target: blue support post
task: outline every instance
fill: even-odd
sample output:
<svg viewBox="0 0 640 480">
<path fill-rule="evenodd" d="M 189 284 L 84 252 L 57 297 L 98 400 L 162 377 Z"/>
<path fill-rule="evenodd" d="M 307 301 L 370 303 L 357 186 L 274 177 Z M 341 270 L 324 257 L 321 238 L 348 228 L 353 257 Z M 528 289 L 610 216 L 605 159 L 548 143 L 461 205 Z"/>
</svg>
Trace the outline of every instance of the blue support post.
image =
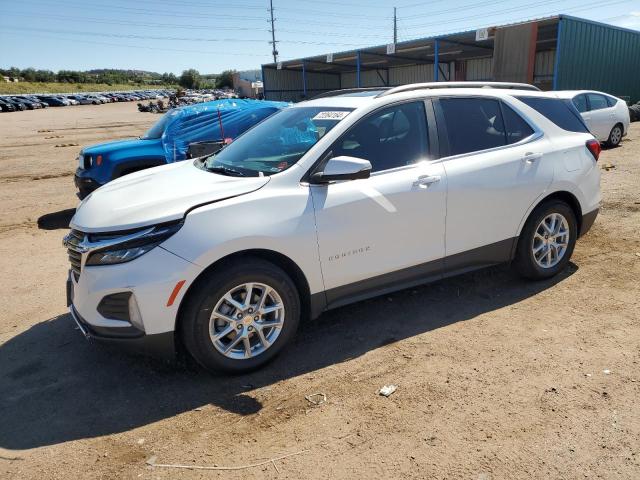
<svg viewBox="0 0 640 480">
<path fill-rule="evenodd" d="M 360 89 L 361 84 L 360 75 L 360 66 L 361 62 L 360 55 L 360 51 L 357 51 L 356 60 L 357 71 L 356 72 L 356 87 Z"/>
<path fill-rule="evenodd" d="M 306 63 L 304 59 L 302 62 L 302 67 L 303 87 L 303 97 L 306 98 L 307 96 L 307 91 L 306 72 Z"/>
<path fill-rule="evenodd" d="M 435 39 L 434 44 L 434 81 L 437 82 L 439 81 L 439 43 L 438 39 Z"/>
<path fill-rule="evenodd" d="M 561 34 L 562 30 L 562 17 L 559 18 L 558 25 L 557 34 L 556 49 L 554 65 L 553 79 L 552 84 L 552 89 L 557 91 L 558 87 L 558 77 L 560 61 Z"/>
</svg>

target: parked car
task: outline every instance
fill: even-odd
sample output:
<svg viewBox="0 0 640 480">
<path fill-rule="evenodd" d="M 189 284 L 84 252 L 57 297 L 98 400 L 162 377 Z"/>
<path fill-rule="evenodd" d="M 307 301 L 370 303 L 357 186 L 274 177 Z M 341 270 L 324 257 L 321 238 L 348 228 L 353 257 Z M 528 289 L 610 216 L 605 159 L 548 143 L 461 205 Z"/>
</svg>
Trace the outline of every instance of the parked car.
<svg viewBox="0 0 640 480">
<path fill-rule="evenodd" d="M 12 100 L 23 103 L 27 108 L 27 109 L 32 110 L 43 108 L 41 103 L 39 101 L 35 101 L 21 96 L 14 96 L 13 95 Z"/>
<path fill-rule="evenodd" d="M 21 95 L 19 96 L 14 96 L 13 98 L 18 101 L 27 102 L 31 102 L 29 103 L 33 104 L 33 108 L 29 107 L 27 108 L 32 109 L 34 109 L 45 108 L 49 106 L 35 97 L 30 95 Z"/>
<path fill-rule="evenodd" d="M 627 135 L 630 122 L 629 110 L 625 101 L 602 92 L 592 91 L 557 91 L 557 95 L 562 98 L 572 99 L 571 100 L 581 115 L 589 129 L 598 140 L 610 147 L 615 147 L 619 145 L 623 137 Z"/>
<path fill-rule="evenodd" d="M 5 112 L 11 112 L 16 111 L 16 106 L 12 103 L 10 103 L 3 98 L 5 97 L 0 97 L 0 111 Z"/>
<path fill-rule="evenodd" d="M 9 104 L 13 105 L 16 111 L 23 111 L 28 109 L 27 103 L 23 101 L 17 100 L 11 97 L 3 97 L 4 101 Z"/>
<path fill-rule="evenodd" d="M 47 103 L 49 106 L 54 107 L 69 106 L 70 102 L 67 100 L 54 96 L 50 96 L 38 95 L 37 98 L 42 101 Z"/>
<path fill-rule="evenodd" d="M 74 179 L 80 199 L 84 198 L 97 188 L 116 178 L 141 170 L 186 159 L 189 143 L 233 139 L 255 124 L 288 104 L 283 102 L 269 102 L 250 100 L 244 101 L 220 101 L 200 104 L 196 107 L 183 107 L 172 110 L 163 115 L 154 126 L 138 139 L 116 141 L 98 144 L 83 148 L 78 157 L 78 166 Z"/>
<path fill-rule="evenodd" d="M 442 89 L 433 83 L 343 94 L 339 92 L 289 107 L 265 119 L 214 155 L 134 173 L 114 181 L 93 193 L 78 206 L 65 241 L 71 263 L 67 286 L 69 311 L 86 337 L 117 340 L 138 349 L 153 348 L 170 353 L 178 340 L 204 368 L 238 373 L 257 368 L 274 357 L 293 337 L 301 318 L 313 318 L 328 309 L 469 270 L 511 261 L 522 276 L 538 280 L 553 277 L 569 263 L 577 238 L 589 230 L 599 212 L 600 196 L 599 144 L 565 100 L 536 91 L 478 88 Z"/>
<path fill-rule="evenodd" d="M 66 98 L 75 101 L 79 104 L 84 105 L 88 104 L 92 104 L 93 102 L 85 96 L 83 95 L 67 95 Z"/>
</svg>

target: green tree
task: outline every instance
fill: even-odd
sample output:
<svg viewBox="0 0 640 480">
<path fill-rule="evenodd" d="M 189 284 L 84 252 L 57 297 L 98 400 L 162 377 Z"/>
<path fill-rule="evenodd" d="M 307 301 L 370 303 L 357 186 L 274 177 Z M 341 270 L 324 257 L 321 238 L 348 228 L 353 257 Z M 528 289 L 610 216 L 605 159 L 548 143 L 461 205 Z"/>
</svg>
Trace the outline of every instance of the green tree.
<svg viewBox="0 0 640 480">
<path fill-rule="evenodd" d="M 190 89 L 195 89 L 199 88 L 201 81 L 201 77 L 198 71 L 194 69 L 184 70 L 179 80 L 179 84 L 185 88 Z"/>
<path fill-rule="evenodd" d="M 216 88 L 223 88 L 227 87 L 229 88 L 233 88 L 233 74 L 237 72 L 234 70 L 225 70 L 217 77 L 216 82 Z"/>
</svg>

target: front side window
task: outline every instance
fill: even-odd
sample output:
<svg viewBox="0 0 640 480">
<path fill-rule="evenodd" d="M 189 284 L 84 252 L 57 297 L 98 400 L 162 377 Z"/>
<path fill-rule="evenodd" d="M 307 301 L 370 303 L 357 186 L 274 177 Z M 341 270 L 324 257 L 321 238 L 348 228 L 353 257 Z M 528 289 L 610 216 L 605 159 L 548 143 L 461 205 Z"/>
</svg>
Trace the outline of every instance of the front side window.
<svg viewBox="0 0 640 480">
<path fill-rule="evenodd" d="M 333 156 L 349 156 L 368 160 L 372 166 L 372 172 L 381 171 L 413 164 L 426 158 L 428 154 L 428 142 L 425 107 L 422 101 L 395 105 L 382 109 L 364 118 L 354 125 L 332 148 Z"/>
<path fill-rule="evenodd" d="M 518 114 L 511 108 L 503 103 L 503 107 L 502 111 L 504 116 L 505 130 L 506 138 L 508 144 L 514 144 L 534 134 L 534 131 L 528 123 Z"/>
<path fill-rule="evenodd" d="M 590 107 L 590 111 L 608 108 L 607 99 L 602 95 L 590 93 L 588 95 Z"/>
<path fill-rule="evenodd" d="M 456 155 L 499 147 L 506 145 L 505 131 L 499 102 L 493 99 L 479 98 L 441 98 L 439 102 L 443 113 L 449 141 L 449 155 Z"/>
<path fill-rule="evenodd" d="M 241 176 L 271 175 L 288 169 L 299 161 L 305 153 L 353 110 L 349 108 L 315 107 L 293 107 L 279 111 L 247 131 L 230 144 L 204 161 L 202 168 L 217 173 Z"/>
<path fill-rule="evenodd" d="M 573 103 L 579 112 L 583 113 L 588 111 L 586 95 L 582 94 L 577 96 L 573 99 Z"/>
</svg>

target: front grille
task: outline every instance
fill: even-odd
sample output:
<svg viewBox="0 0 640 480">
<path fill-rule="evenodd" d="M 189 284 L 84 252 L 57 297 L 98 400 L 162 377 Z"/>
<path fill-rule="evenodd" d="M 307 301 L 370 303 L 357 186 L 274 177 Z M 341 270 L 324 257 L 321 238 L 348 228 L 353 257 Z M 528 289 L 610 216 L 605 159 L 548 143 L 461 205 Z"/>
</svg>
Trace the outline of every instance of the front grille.
<svg viewBox="0 0 640 480">
<path fill-rule="evenodd" d="M 78 280 L 81 272 L 81 268 L 82 264 L 81 259 L 81 255 L 80 251 L 76 248 L 79 242 L 84 241 L 84 235 L 82 232 L 72 229 L 69 234 L 67 238 L 67 250 L 68 256 L 71 266 L 71 270 L 73 271 L 76 281 Z"/>
<path fill-rule="evenodd" d="M 91 155 L 87 154 L 84 154 L 83 159 L 84 166 L 83 164 L 84 169 L 89 169 L 91 166 Z"/>
</svg>

